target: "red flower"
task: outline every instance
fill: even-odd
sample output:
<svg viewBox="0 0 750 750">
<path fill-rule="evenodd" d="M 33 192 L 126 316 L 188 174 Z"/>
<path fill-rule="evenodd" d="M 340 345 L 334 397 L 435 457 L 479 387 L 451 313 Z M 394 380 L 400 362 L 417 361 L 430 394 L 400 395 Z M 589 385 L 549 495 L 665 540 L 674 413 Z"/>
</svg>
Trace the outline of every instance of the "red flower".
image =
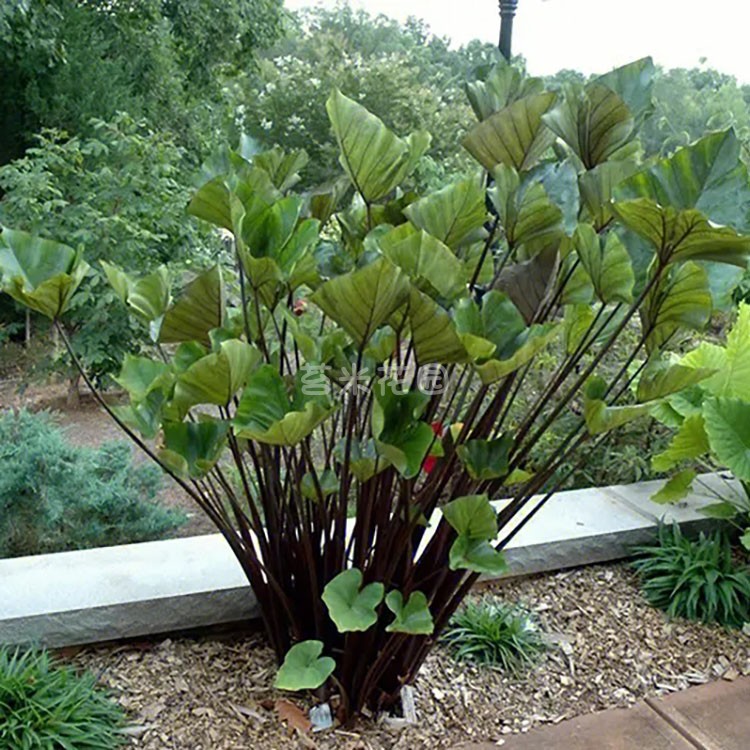
<svg viewBox="0 0 750 750">
<path fill-rule="evenodd" d="M 295 301 L 293 307 L 293 311 L 294 315 L 299 317 L 305 313 L 307 308 L 307 301 L 301 298 Z"/>
<path fill-rule="evenodd" d="M 422 468 L 426 473 L 430 473 L 434 468 L 437 462 L 437 456 L 427 456 L 423 462 Z M 442 437 L 444 430 L 443 424 L 439 421 L 435 421 L 430 425 L 436 437 Z"/>
</svg>

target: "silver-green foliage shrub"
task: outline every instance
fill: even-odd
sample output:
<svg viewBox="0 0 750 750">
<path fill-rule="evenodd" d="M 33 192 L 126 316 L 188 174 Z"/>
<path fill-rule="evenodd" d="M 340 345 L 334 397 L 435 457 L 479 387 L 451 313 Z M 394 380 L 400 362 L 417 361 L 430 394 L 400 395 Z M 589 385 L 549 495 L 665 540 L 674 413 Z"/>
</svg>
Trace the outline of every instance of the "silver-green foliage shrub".
<svg viewBox="0 0 750 750">
<path fill-rule="evenodd" d="M 153 501 L 162 484 L 162 472 L 153 465 L 134 465 L 129 445 L 123 442 L 109 443 L 97 449 L 72 446 L 48 413 L 8 412 L 0 413 L 0 558 L 152 540 L 163 536 L 181 524 L 185 517 L 180 513 L 160 506 Z"/>
</svg>

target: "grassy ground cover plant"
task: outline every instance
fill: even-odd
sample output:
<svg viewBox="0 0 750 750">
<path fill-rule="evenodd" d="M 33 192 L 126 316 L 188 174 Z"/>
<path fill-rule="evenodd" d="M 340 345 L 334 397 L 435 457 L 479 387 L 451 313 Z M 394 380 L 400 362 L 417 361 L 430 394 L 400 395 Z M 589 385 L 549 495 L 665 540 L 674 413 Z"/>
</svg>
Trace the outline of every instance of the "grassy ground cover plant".
<svg viewBox="0 0 750 750">
<path fill-rule="evenodd" d="M 669 526 L 660 527 L 657 544 L 635 549 L 640 556 L 633 564 L 640 577 L 642 593 L 650 604 L 665 611 L 671 617 L 681 617 L 706 623 L 718 623 L 727 627 L 741 627 L 750 621 L 750 571 L 735 562 L 730 542 L 725 534 L 718 531 L 709 536 L 702 534 L 695 540 L 685 537 L 677 525 Z"/>
<path fill-rule="evenodd" d="M 215 264 L 178 290 L 163 267 L 139 278 L 106 264 L 107 278 L 128 310 L 150 327 L 155 351 L 126 356 L 117 382 L 131 395 L 126 408 L 103 407 L 194 499 L 222 532 L 254 588 L 272 646 L 281 664 L 275 684 L 285 690 L 317 689 L 337 699 L 339 720 L 396 704 L 480 574 L 498 574 L 506 568 L 502 550 L 541 508 L 564 477 L 559 467 L 579 464 L 606 433 L 651 412 L 669 397 L 713 376 L 714 368 L 676 365 L 668 353 L 705 325 L 712 312 L 711 279 L 728 264 L 744 268 L 750 248 L 747 223 L 750 186 L 734 132 L 715 132 L 664 161 L 641 162 L 637 132 L 651 112 L 652 63 L 648 58 L 557 93 L 502 62 L 466 87 L 477 121 L 462 142 L 481 170 L 429 194 L 415 194 L 408 179 L 431 144 L 428 133 L 397 134 L 353 100 L 334 90 L 326 106 L 346 181 L 298 196 L 292 191 L 306 159 L 301 153 L 229 151 L 208 166 L 188 211 L 231 237 L 232 261 Z M 74 351 L 61 320 L 88 270 L 79 250 L 7 228 L 0 234 L 3 287 L 12 297 L 54 320 L 62 341 Z M 613 372 L 600 365 L 630 325 L 640 326 Z M 531 398 L 519 398 L 525 379 L 545 376 Z M 563 417 L 569 426 L 558 439 L 548 440 Z M 511 499 L 498 511 L 489 501 L 500 494 Z"/>
<path fill-rule="evenodd" d="M 453 616 L 443 637 L 444 642 L 448 644 L 456 658 L 498 668 L 511 675 L 517 675 L 535 664 L 545 649 L 545 642 L 541 632 L 529 613 L 520 607 L 487 598 L 476 601 L 467 601 Z"/>
<path fill-rule="evenodd" d="M 124 736 L 120 731 L 124 722 L 124 714 L 121 708 L 95 687 L 95 679 L 91 674 L 78 675 L 71 668 L 56 665 L 47 652 L 0 647 L 0 746 L 14 750 L 113 750 L 124 745 Z"/>
</svg>

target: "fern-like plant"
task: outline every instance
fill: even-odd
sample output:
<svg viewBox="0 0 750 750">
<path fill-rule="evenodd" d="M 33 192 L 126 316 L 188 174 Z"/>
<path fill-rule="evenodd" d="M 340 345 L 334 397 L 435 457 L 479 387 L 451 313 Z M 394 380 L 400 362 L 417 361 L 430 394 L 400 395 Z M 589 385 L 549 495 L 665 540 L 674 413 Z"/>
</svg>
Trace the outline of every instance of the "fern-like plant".
<svg viewBox="0 0 750 750">
<path fill-rule="evenodd" d="M 96 688 L 94 676 L 88 674 L 80 675 L 70 668 L 56 665 L 47 652 L 0 648 L 0 747 L 15 750 L 108 750 L 122 746 L 124 737 L 120 730 L 124 720 L 124 713 L 118 705 Z"/>
<path fill-rule="evenodd" d="M 632 564 L 640 576 L 642 592 L 649 604 L 665 611 L 670 618 L 680 617 L 706 623 L 716 623 L 729 627 L 739 627 L 750 621 L 750 573 L 747 569 L 738 567 L 733 560 L 731 546 L 726 536 L 718 531 L 710 536 L 703 534 L 695 541 L 684 536 L 677 525 L 659 528 L 657 544 L 635 548 L 635 552 L 641 556 Z"/>
<path fill-rule="evenodd" d="M 496 667 L 509 674 L 517 675 L 534 664 L 546 647 L 542 634 L 529 614 L 519 607 L 487 598 L 475 602 L 471 600 L 453 616 L 443 639 L 450 647 L 456 659 L 472 661 L 484 665 Z"/>
</svg>

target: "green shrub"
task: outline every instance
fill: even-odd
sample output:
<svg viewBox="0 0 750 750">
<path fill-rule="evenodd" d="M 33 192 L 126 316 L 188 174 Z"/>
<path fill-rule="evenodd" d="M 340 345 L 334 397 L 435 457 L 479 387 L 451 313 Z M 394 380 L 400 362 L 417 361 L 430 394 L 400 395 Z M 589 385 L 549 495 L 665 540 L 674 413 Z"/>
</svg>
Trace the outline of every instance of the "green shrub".
<svg viewBox="0 0 750 750">
<path fill-rule="evenodd" d="M 0 413 L 0 557 L 7 557 L 118 544 L 156 539 L 177 527 L 185 520 L 182 514 L 159 506 L 153 502 L 162 482 L 160 469 L 152 465 L 134 466 L 128 443 L 109 443 L 97 449 L 74 447 L 66 441 L 62 430 L 55 426 L 48 413 L 10 412 Z"/>
<path fill-rule="evenodd" d="M 648 603 L 664 611 L 671 617 L 680 617 L 706 623 L 716 623 L 729 627 L 740 627 L 750 620 L 750 572 L 734 564 L 731 546 L 726 536 L 718 531 L 710 536 L 701 534 L 698 540 L 690 540 L 683 535 L 678 526 L 662 526 L 659 531 L 657 544 L 639 547 L 635 551 L 641 556 L 633 564 L 641 579 L 641 590 Z"/>
<path fill-rule="evenodd" d="M 71 668 L 57 666 L 46 652 L 13 650 L 0 647 L 0 747 L 16 750 L 103 750 L 120 747 L 124 742 L 119 730 L 125 717 L 122 709 L 96 688 L 94 678 L 91 674 L 78 675 Z"/>
<path fill-rule="evenodd" d="M 453 616 L 443 638 L 457 659 L 473 661 L 485 665 L 494 666 L 515 676 L 534 664 L 546 647 L 541 633 L 529 614 L 517 606 L 486 598 L 476 602 L 469 602 Z"/>
</svg>

